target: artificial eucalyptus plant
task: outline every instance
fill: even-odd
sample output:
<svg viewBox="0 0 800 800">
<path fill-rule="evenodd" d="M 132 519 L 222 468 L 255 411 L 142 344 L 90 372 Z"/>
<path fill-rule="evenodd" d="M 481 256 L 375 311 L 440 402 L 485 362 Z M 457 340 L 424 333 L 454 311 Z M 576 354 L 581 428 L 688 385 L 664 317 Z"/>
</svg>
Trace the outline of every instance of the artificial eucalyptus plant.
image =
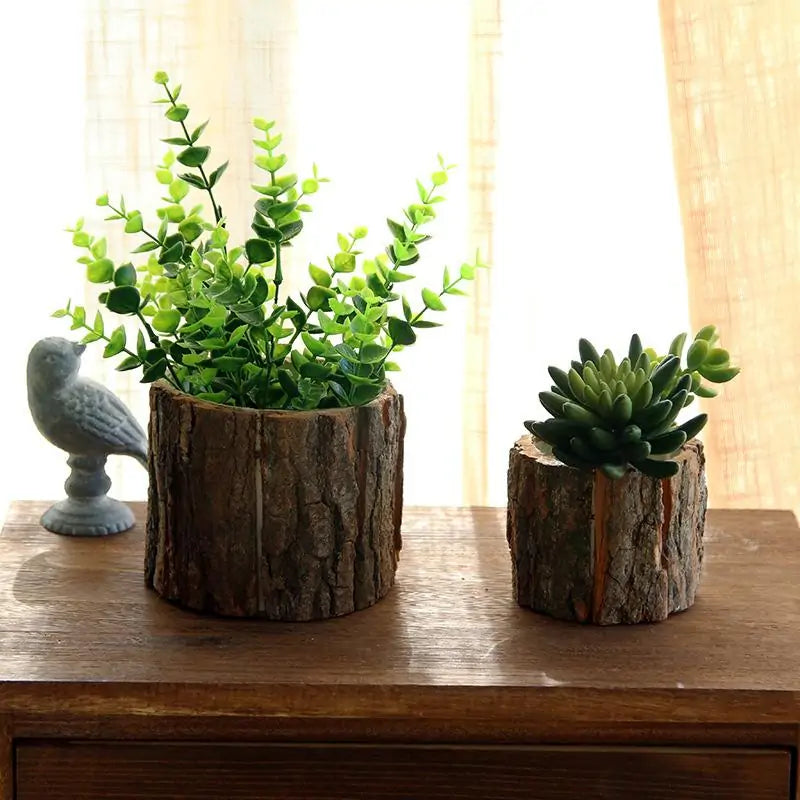
<svg viewBox="0 0 800 800">
<path fill-rule="evenodd" d="M 417 307 L 395 287 L 416 277 L 410 269 L 419 259 L 419 246 L 431 237 L 421 231 L 436 217 L 434 206 L 444 200 L 439 188 L 447 182 L 450 168 L 441 157 L 428 186 L 417 180 L 418 200 L 404 209 L 404 221 L 387 220 L 392 238 L 384 253 L 360 260 L 359 242 L 368 234 L 363 226 L 337 237 L 338 251 L 327 259 L 327 266 L 309 265 L 312 286 L 297 299 L 282 295 L 284 251 L 303 230 L 303 217 L 312 210 L 307 200 L 329 179 L 319 176 L 316 166 L 305 180 L 286 170 L 287 160 L 273 122 L 255 118 L 255 165 L 265 173 L 265 183 L 252 186 L 258 196 L 251 225 L 254 236 L 239 246 L 230 244 L 225 216 L 214 192 L 228 162 L 208 170 L 210 148 L 199 143 L 207 122 L 193 128 L 188 123 L 190 108 L 180 101 L 181 86 L 171 86 L 165 72 L 157 72 L 154 79 L 164 90 L 165 117 L 179 127 L 178 135 L 162 140 L 181 149 L 176 155 L 171 148 L 156 171 L 156 178 L 165 188 L 164 205 L 156 210 L 161 224 L 154 230 L 146 227 L 142 213 L 102 195 L 96 201 L 112 213 L 105 219 L 123 221 L 125 232 L 143 240 L 132 252 L 142 260 L 117 264 L 108 256 L 106 239 L 92 237 L 80 219 L 71 231 L 90 282 L 105 286 L 98 300 L 110 312 L 136 318 L 140 329 L 135 343 L 129 342 L 124 325 L 108 331 L 101 311 L 90 325 L 84 307 L 69 303 L 54 316 L 71 318 L 73 330 L 87 330 L 84 342 L 103 341 L 105 357 L 123 356 L 118 370 L 142 369 L 142 383 L 165 378 L 178 389 L 206 400 L 243 407 L 306 409 L 360 405 L 373 400 L 386 386 L 386 372 L 399 369 L 389 356 L 416 341 L 417 330 L 440 325 L 429 316 L 445 311 L 444 296 L 465 294 L 458 285 L 473 280 L 481 259 L 462 264 L 455 276 L 445 267 L 440 288 L 423 288 Z M 204 216 L 203 206 L 186 203 L 192 188 L 207 193 L 214 219 Z"/>
<path fill-rule="evenodd" d="M 573 361 L 568 372 L 552 366 L 548 370 L 553 383 L 551 390 L 539 393 L 540 402 L 552 417 L 543 421 L 528 421 L 524 424 L 544 448 L 549 448 L 558 459 L 569 466 L 589 470 L 599 469 L 611 479 L 621 478 L 630 466 L 649 476 L 660 478 L 676 475 L 678 464 L 670 458 L 678 453 L 687 440 L 697 435 L 708 421 L 704 412 L 680 424 L 676 422 L 678 414 L 697 397 L 716 397 L 716 390 L 703 381 L 717 384 L 729 381 L 738 374 L 740 368 L 731 365 L 728 351 L 716 345 L 718 336 L 715 326 L 709 325 L 698 331 L 688 349 L 685 365 L 681 359 L 688 334 L 682 332 L 671 343 L 668 354 L 662 357 L 651 348 L 643 349 L 639 335 L 632 335 L 627 356 L 619 362 L 608 348 L 601 356 L 591 342 L 582 338 L 579 343 L 580 361 Z"/>
</svg>

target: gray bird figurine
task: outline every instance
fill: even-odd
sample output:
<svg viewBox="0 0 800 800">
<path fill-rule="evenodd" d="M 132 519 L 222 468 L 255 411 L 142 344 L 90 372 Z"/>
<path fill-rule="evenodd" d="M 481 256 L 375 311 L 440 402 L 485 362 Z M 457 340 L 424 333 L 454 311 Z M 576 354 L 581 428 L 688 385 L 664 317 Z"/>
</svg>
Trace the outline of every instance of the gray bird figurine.
<svg viewBox="0 0 800 800">
<path fill-rule="evenodd" d="M 37 341 L 29 354 L 27 366 L 28 403 L 36 427 L 47 440 L 69 454 L 68 463 L 72 471 L 65 484 L 67 498 L 51 507 L 42 517 L 42 526 L 54 532 L 73 535 L 94 536 L 123 532 L 134 525 L 133 512 L 125 505 L 107 496 L 111 483 L 104 469 L 108 454 L 131 456 L 147 468 L 147 437 L 129 410 L 116 395 L 99 383 L 79 376 L 80 360 L 86 346 L 53 336 Z"/>
</svg>

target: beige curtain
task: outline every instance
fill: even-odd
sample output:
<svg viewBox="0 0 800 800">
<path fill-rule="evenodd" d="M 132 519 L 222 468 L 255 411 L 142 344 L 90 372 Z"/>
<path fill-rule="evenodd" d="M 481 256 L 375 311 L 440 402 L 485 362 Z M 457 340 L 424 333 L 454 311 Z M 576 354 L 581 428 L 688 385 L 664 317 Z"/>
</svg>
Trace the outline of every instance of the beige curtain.
<svg viewBox="0 0 800 800">
<path fill-rule="evenodd" d="M 742 366 L 742 374 L 708 405 L 711 418 L 705 437 L 708 450 L 711 505 L 719 507 L 770 507 L 800 509 L 800 360 L 797 347 L 800 333 L 800 2 L 790 0 L 660 0 L 677 178 L 683 217 L 692 324 L 719 323 L 725 343 Z"/>
</svg>

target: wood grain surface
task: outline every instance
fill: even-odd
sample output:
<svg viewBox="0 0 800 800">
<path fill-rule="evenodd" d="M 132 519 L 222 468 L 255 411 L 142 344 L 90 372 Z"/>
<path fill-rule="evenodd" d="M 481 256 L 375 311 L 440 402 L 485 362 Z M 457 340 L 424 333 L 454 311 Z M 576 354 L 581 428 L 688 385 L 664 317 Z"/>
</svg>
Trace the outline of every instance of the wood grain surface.
<svg viewBox="0 0 800 800">
<path fill-rule="evenodd" d="M 701 750 L 641 748 L 480 748 L 340 746 L 208 745 L 56 743 L 23 743 L 17 750 L 18 799 L 23 800 L 225 800 L 357 800 L 455 800 L 570 800 L 582 797 L 598 800 L 688 800 L 786 800 L 789 794 L 790 753 L 778 750 Z"/>
<path fill-rule="evenodd" d="M 126 715 L 317 718 L 437 721 L 479 721 L 511 730 L 566 721 L 575 726 L 638 724 L 645 726 L 696 725 L 797 726 L 800 716 L 800 537 L 792 514 L 776 511 L 709 513 L 704 581 L 693 609 L 657 625 L 593 628 L 549 619 L 517 606 L 511 593 L 510 564 L 502 510 L 407 509 L 403 527 L 404 547 L 394 590 L 377 606 L 342 619 L 292 624 L 204 617 L 171 606 L 144 587 L 142 526 L 115 537 L 89 541 L 48 534 L 37 525 L 44 504 L 16 503 L 0 538 L 0 713 L 73 716 Z"/>
<path fill-rule="evenodd" d="M 509 455 L 507 537 L 511 549 L 514 595 L 520 605 L 558 618 L 605 625 L 660 621 L 693 605 L 701 573 L 707 497 L 703 445 L 695 439 L 687 443 L 675 458 L 679 470 L 675 476 L 657 479 L 631 469 L 617 481 L 607 478 L 599 469 L 592 472 L 572 469 L 539 449 L 530 434 L 519 438 Z"/>
<path fill-rule="evenodd" d="M 403 440 L 406 422 L 402 398 L 391 386 L 367 405 L 307 412 L 237 408 L 201 401 L 158 381 L 150 388 L 149 459 L 150 484 L 146 541 L 145 579 L 161 596 L 188 609 L 237 617 L 255 617 L 292 622 L 341 616 L 373 605 L 392 588 L 400 547 L 400 521 L 403 499 Z"/>
</svg>

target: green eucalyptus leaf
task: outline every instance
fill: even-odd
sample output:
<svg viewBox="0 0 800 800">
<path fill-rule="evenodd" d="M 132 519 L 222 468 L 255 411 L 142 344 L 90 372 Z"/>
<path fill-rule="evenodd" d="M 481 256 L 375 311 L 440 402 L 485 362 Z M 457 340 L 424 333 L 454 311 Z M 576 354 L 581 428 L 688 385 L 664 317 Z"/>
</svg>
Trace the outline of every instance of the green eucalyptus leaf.
<svg viewBox="0 0 800 800">
<path fill-rule="evenodd" d="M 140 367 L 142 364 L 141 360 L 136 356 L 128 356 L 118 364 L 116 368 L 117 371 L 128 371 Z"/>
<path fill-rule="evenodd" d="M 389 334 L 393 342 L 398 345 L 412 345 L 416 340 L 416 334 L 408 321 L 394 317 L 389 317 L 388 324 Z"/>
<path fill-rule="evenodd" d="M 132 314 L 138 311 L 141 299 L 139 292 L 134 286 L 120 286 L 111 289 L 108 294 L 106 305 L 110 311 L 120 314 Z"/>
<path fill-rule="evenodd" d="M 422 288 L 422 298 L 426 308 L 436 311 L 445 311 L 446 307 L 439 296 L 434 290 L 427 288 Z"/>
<path fill-rule="evenodd" d="M 113 279 L 116 286 L 135 286 L 137 282 L 137 274 L 135 269 L 132 264 L 128 263 L 117 268 L 113 275 Z"/>
<path fill-rule="evenodd" d="M 332 280 L 331 276 L 328 272 L 313 264 L 309 264 L 309 273 L 315 284 L 325 287 L 330 287 Z"/>
<path fill-rule="evenodd" d="M 333 290 L 321 285 L 315 285 L 309 289 L 306 297 L 306 301 L 309 309 L 313 311 L 322 310 L 327 310 L 331 299 L 336 297 L 336 293 Z"/>
<path fill-rule="evenodd" d="M 140 212 L 133 212 L 127 219 L 124 229 L 126 233 L 135 233 L 143 231 L 143 221 Z"/>
<path fill-rule="evenodd" d="M 208 178 L 209 188 L 213 188 L 217 183 L 226 170 L 228 166 L 228 160 L 218 167 L 211 172 Z"/>
<path fill-rule="evenodd" d="M 355 254 L 340 252 L 335 255 L 333 261 L 333 268 L 335 272 L 344 273 L 348 273 L 355 270 L 356 263 Z"/>
<path fill-rule="evenodd" d="M 166 110 L 165 117 L 171 121 L 178 122 L 185 120 L 189 112 L 189 108 L 183 104 L 178 104 Z"/>
<path fill-rule="evenodd" d="M 245 244 L 245 252 L 250 263 L 267 263 L 274 258 L 275 252 L 271 244 L 263 239 L 249 239 Z"/>
<path fill-rule="evenodd" d="M 191 242 L 198 238 L 201 235 L 203 230 L 200 224 L 191 219 L 191 217 L 180 223 L 178 230 L 187 242 Z"/>
<path fill-rule="evenodd" d="M 180 179 L 193 186 L 200 189 L 207 189 L 206 185 L 202 178 L 202 177 L 194 175 L 190 173 L 184 173 L 179 176 Z"/>
<path fill-rule="evenodd" d="M 171 309 L 162 309 L 155 314 L 152 320 L 152 326 L 156 331 L 169 334 L 174 333 L 180 323 L 181 315 L 177 310 Z"/>
<path fill-rule="evenodd" d="M 87 279 L 93 283 L 106 283 L 112 281 L 114 274 L 114 266 L 112 261 L 107 258 L 101 258 L 89 264 L 87 268 Z"/>
<path fill-rule="evenodd" d="M 271 204 L 266 214 L 273 220 L 277 221 L 292 213 L 296 207 L 296 202 L 283 202 Z"/>
<path fill-rule="evenodd" d="M 299 366 L 299 372 L 302 377 L 318 380 L 323 380 L 327 378 L 332 374 L 333 370 L 327 365 L 312 361 L 307 361 Z"/>
<path fill-rule="evenodd" d="M 124 350 L 127 342 L 126 332 L 123 326 L 119 326 L 114 330 L 109 338 L 109 341 L 104 350 L 103 355 L 106 358 L 112 357 L 118 354 Z"/>
</svg>

